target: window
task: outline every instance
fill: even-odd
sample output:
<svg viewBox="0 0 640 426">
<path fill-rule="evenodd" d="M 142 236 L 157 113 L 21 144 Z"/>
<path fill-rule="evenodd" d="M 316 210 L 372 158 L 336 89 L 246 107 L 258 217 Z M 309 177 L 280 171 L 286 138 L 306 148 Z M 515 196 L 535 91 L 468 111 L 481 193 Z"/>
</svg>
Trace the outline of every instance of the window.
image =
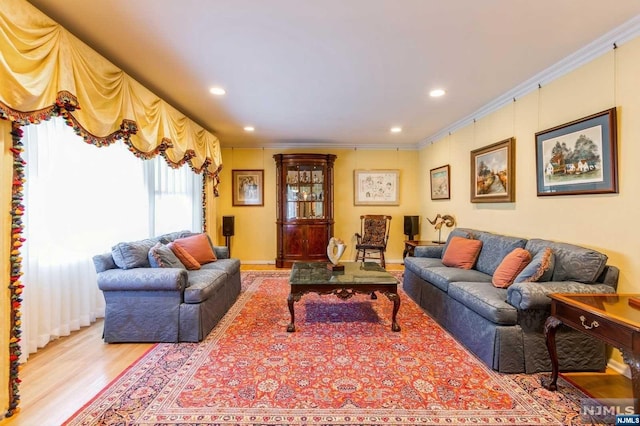
<svg viewBox="0 0 640 426">
<path fill-rule="evenodd" d="M 92 261 L 94 255 L 107 251 L 118 242 L 140 239 L 166 232 L 185 230 L 200 231 L 202 227 L 202 176 L 194 173 L 186 166 L 172 170 L 160 156 L 144 162 L 131 154 L 122 142 L 100 148 L 84 143 L 60 117 L 41 123 L 24 127 L 24 152 L 26 181 L 24 192 L 25 213 L 23 217 L 25 242 L 22 248 L 25 285 L 22 310 L 22 360 L 52 340 L 88 325 L 104 315 L 104 299 L 96 284 L 96 276 Z"/>
</svg>

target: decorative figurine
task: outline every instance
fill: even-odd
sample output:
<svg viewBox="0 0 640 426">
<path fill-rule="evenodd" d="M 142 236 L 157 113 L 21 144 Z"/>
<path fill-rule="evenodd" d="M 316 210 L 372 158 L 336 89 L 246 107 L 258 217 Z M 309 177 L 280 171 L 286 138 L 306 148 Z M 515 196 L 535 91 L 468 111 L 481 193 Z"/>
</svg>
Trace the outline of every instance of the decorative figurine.
<svg viewBox="0 0 640 426">
<path fill-rule="evenodd" d="M 333 271 L 344 271 L 344 266 L 339 263 L 340 259 L 344 253 L 346 246 L 341 239 L 332 237 L 329 241 L 327 248 L 327 255 L 331 263 L 327 265 L 327 268 Z"/>
</svg>

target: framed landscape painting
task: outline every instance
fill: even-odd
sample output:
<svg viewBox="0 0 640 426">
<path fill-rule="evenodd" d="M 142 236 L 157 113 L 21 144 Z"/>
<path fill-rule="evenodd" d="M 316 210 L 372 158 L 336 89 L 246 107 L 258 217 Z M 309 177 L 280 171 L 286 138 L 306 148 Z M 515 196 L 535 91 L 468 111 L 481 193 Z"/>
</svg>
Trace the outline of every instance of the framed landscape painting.
<svg viewBox="0 0 640 426">
<path fill-rule="evenodd" d="M 354 205 L 399 205 L 399 170 L 354 170 Z"/>
<path fill-rule="evenodd" d="M 450 199 L 450 165 L 447 165 L 436 168 L 430 170 L 430 176 L 431 200 Z"/>
<path fill-rule="evenodd" d="M 515 202 L 515 141 L 513 137 L 500 142 L 478 149 L 471 151 L 471 202 L 476 203 L 499 202 Z"/>
<path fill-rule="evenodd" d="M 263 182 L 264 170 L 232 170 L 232 188 L 233 198 L 232 202 L 233 206 L 264 206 L 264 184 Z"/>
<path fill-rule="evenodd" d="M 536 162 L 537 196 L 618 193 L 617 170 L 617 138 L 616 109 L 612 108 L 584 118 L 536 133 Z"/>
</svg>

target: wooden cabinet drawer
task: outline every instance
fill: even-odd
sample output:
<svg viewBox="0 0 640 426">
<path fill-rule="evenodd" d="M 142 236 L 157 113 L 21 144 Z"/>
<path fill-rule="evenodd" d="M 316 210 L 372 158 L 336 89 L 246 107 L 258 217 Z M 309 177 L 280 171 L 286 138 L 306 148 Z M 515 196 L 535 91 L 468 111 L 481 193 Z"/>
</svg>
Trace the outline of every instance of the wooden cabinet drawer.
<svg viewBox="0 0 640 426">
<path fill-rule="evenodd" d="M 583 310 L 554 301 L 555 312 L 554 316 L 560 320 L 565 324 L 571 327 L 596 337 L 616 347 L 625 347 L 629 348 L 633 346 L 633 335 L 632 331 L 617 323 L 587 312 Z"/>
</svg>

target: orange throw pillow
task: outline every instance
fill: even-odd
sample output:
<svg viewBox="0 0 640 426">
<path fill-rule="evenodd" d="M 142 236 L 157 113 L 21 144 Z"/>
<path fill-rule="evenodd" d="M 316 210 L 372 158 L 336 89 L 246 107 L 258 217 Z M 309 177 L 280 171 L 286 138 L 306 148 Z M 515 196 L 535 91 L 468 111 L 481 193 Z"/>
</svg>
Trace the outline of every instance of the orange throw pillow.
<svg viewBox="0 0 640 426">
<path fill-rule="evenodd" d="M 206 234 L 204 233 L 174 240 L 174 245 L 176 245 L 188 252 L 199 264 L 204 264 L 216 261 L 217 259 Z"/>
<path fill-rule="evenodd" d="M 482 241 L 455 236 L 451 238 L 451 239 L 443 256 L 442 263 L 446 266 L 464 269 L 472 269 L 479 255 L 482 245 Z"/>
<path fill-rule="evenodd" d="M 509 287 L 524 268 L 531 262 L 531 255 L 528 250 L 521 248 L 516 248 L 505 257 L 496 269 L 492 278 L 492 282 L 495 287 L 504 288 Z"/>
<path fill-rule="evenodd" d="M 188 270 L 197 270 L 201 268 L 201 264 L 195 259 L 183 248 L 173 242 L 167 244 L 167 245 Z"/>
</svg>

